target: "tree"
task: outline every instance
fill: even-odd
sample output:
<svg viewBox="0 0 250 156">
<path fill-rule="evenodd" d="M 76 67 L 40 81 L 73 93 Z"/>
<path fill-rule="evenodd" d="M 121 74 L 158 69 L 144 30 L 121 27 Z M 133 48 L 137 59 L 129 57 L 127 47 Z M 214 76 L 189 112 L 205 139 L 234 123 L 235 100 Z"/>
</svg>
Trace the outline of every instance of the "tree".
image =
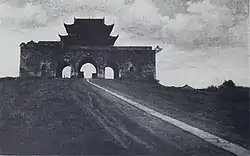
<svg viewBox="0 0 250 156">
<path fill-rule="evenodd" d="M 231 80 L 227 80 L 229 81 L 224 81 L 224 83 L 223 84 L 218 87 L 220 88 L 229 88 L 227 89 L 231 88 L 235 88 L 235 83 Z"/>
</svg>

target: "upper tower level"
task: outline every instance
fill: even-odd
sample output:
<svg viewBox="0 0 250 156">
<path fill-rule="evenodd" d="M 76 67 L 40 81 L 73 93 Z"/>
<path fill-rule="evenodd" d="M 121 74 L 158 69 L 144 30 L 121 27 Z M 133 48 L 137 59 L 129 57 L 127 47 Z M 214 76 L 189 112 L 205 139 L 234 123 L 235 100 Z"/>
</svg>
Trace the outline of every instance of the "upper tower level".
<svg viewBox="0 0 250 156">
<path fill-rule="evenodd" d="M 72 24 L 65 24 L 64 22 L 64 26 L 68 35 L 65 36 L 59 35 L 63 44 L 63 46 L 75 45 L 84 46 L 113 46 L 119 35 L 115 36 L 109 36 L 113 29 L 114 25 L 115 24 L 110 25 L 106 25 L 105 22 L 104 18 L 100 19 L 82 19 L 74 18 L 74 23 Z"/>
</svg>

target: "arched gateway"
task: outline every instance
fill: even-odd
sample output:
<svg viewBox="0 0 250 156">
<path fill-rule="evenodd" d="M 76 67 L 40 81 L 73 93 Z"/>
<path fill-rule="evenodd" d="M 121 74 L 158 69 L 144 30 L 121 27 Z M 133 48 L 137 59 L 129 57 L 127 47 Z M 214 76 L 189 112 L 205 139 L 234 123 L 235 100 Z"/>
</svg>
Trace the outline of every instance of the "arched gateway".
<svg viewBox="0 0 250 156">
<path fill-rule="evenodd" d="M 156 51 L 151 48 L 153 47 L 139 46 L 114 46 L 115 41 L 117 40 L 118 36 L 109 36 L 114 26 L 115 25 L 105 25 L 104 18 L 100 19 L 78 19 L 74 18 L 74 24 L 63 24 L 68 34 L 64 36 L 60 35 L 60 41 L 41 41 L 37 42 L 31 41 L 27 43 L 23 43 L 20 45 L 21 49 L 20 72 L 21 77 L 29 76 L 46 77 L 61 77 L 63 68 L 67 66 L 71 66 L 71 77 L 81 77 L 81 66 L 86 63 L 90 63 L 94 65 L 96 69 L 95 78 L 105 78 L 105 68 L 109 67 L 113 69 L 115 79 L 121 78 L 139 78 L 143 79 L 148 78 L 155 79 L 155 75 L 156 71 L 155 66 L 155 55 Z"/>
</svg>

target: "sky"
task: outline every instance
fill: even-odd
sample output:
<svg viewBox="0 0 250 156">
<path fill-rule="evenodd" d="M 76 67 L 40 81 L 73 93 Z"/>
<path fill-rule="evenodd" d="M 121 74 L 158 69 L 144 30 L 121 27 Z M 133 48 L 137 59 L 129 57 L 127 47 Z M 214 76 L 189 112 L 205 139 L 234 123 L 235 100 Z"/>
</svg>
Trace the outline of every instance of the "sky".
<svg viewBox="0 0 250 156">
<path fill-rule="evenodd" d="M 19 44 L 22 42 L 45 40 L 59 40 L 58 34 L 66 34 L 63 23 L 72 23 L 74 17 L 91 18 L 99 18 L 105 17 L 106 24 L 116 24 L 111 35 L 120 35 L 115 44 L 116 46 L 123 45 L 149 45 L 155 47 L 158 45 L 164 49 L 157 54 L 157 79 L 159 79 L 161 84 L 168 86 L 182 86 L 187 84 L 196 88 L 201 88 L 213 85 L 219 85 L 225 80 L 231 79 L 238 85 L 245 86 L 249 86 L 249 73 L 250 73 L 248 61 L 249 55 L 249 15 L 248 17 L 249 0 L 0 0 L 0 77 L 11 76 L 18 76 L 19 72 L 19 61 L 20 53 Z"/>
</svg>

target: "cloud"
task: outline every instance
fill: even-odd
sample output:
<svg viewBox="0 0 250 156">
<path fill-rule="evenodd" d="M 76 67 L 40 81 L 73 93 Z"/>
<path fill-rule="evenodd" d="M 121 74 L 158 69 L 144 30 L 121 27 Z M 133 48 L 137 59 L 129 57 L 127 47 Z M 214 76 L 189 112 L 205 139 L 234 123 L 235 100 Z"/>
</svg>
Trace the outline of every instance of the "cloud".
<svg viewBox="0 0 250 156">
<path fill-rule="evenodd" d="M 225 5 L 221 6 L 216 5 L 207 0 L 202 2 L 196 3 L 188 3 L 189 6 L 187 10 L 188 14 L 177 14 L 174 19 L 170 19 L 166 21 L 160 31 L 160 35 L 156 35 L 162 40 L 168 43 L 177 45 L 181 48 L 186 49 L 207 48 L 213 46 L 226 46 L 230 45 L 235 46 L 235 45 L 246 46 L 246 17 L 241 14 L 235 14 L 233 9 L 231 9 Z"/>
<path fill-rule="evenodd" d="M 27 29 L 31 28 L 34 29 L 35 27 L 39 27 L 46 26 L 46 22 L 48 21 L 48 16 L 46 11 L 39 6 L 28 3 L 23 7 L 21 8 L 13 6 L 6 4 L 5 5 L 3 4 L 0 5 L 0 15 L 1 25 L 2 27 L 6 27 L 9 29 L 15 30 L 18 29 Z"/>
<path fill-rule="evenodd" d="M 246 45 L 244 34 L 246 31 L 247 5 L 247 0 L 237 1 L 239 0 L 126 0 L 122 1 L 104 0 L 45 0 L 10 0 L 4 1 L 0 4 L 0 19 L 3 26 L 14 29 L 30 29 L 38 27 L 47 27 L 56 22 L 58 24 L 64 19 L 70 16 L 93 17 L 106 17 L 116 23 L 116 29 L 117 33 L 127 33 L 130 38 L 136 38 L 142 40 L 157 40 L 163 44 L 174 44 L 180 48 L 188 49 L 205 48 L 212 46 L 239 45 Z"/>
<path fill-rule="evenodd" d="M 157 53 L 157 77 L 160 81 L 161 84 L 169 86 L 182 86 L 188 84 L 196 88 L 206 87 L 210 85 L 218 85 L 222 84 L 224 80 L 232 79 L 238 85 L 245 85 L 249 86 L 249 75 L 248 59 L 249 55 L 247 49 L 238 47 L 232 48 L 230 47 L 226 48 L 222 48 L 214 47 L 206 49 L 205 51 L 195 50 L 191 53 L 186 51 L 183 51 L 173 46 L 168 45 L 163 47 L 166 51 L 162 53 Z"/>
</svg>

